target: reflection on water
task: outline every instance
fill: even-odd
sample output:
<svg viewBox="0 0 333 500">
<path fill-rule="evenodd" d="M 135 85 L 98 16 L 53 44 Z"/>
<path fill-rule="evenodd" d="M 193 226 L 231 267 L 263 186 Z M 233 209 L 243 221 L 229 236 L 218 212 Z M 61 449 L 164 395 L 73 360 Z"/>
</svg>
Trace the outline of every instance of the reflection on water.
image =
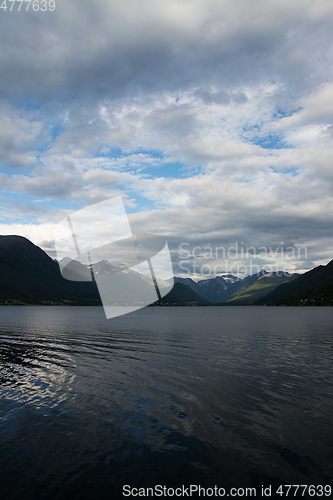
<svg viewBox="0 0 333 500">
<path fill-rule="evenodd" d="M 247 487 L 260 485 L 299 484 L 331 484 L 333 476 L 333 442 L 332 431 L 333 399 L 332 376 L 333 308 L 202 307 L 182 308 L 147 308 L 126 316 L 106 321 L 102 308 L 76 307 L 2 307 L 0 333 L 1 390 L 0 465 L 1 499 L 74 498 L 86 499 L 122 498 L 122 485 L 139 486 L 198 484 L 204 486 Z"/>
</svg>

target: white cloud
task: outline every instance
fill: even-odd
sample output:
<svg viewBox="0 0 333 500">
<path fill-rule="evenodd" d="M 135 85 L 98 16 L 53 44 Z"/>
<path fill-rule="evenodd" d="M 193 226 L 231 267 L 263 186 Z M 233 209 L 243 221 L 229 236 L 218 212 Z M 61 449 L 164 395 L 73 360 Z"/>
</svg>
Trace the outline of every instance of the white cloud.
<svg viewBox="0 0 333 500">
<path fill-rule="evenodd" d="M 22 112 L 22 110 L 16 109 L 6 103 L 2 103 L 0 107 L 0 165 L 17 169 L 26 169 L 33 166 L 36 162 L 36 150 L 39 145 L 38 137 L 42 130 L 43 126 L 42 122 L 33 118 L 29 120 L 29 115 L 30 114 Z M 27 114 L 28 116 L 23 116 Z"/>
<path fill-rule="evenodd" d="M 163 0 L 122 1 L 58 0 L 55 12 L 45 14 L 41 24 L 34 13 L 1 17 L 0 92 L 2 111 L 0 115 L 0 159 L 3 169 L 0 179 L 2 191 L 2 217 L 15 220 L 34 218 L 40 225 L 2 225 L 3 230 L 29 235 L 37 243 L 51 241 L 49 220 L 56 221 L 66 211 L 122 194 L 127 207 L 142 212 L 131 217 L 138 230 L 166 234 L 174 246 L 186 238 L 193 243 L 244 240 L 258 244 L 273 241 L 312 242 L 313 262 L 328 254 L 327 248 L 332 220 L 332 143 L 333 81 L 331 48 L 333 7 L 327 0 L 270 0 L 243 1 L 239 0 Z"/>
</svg>

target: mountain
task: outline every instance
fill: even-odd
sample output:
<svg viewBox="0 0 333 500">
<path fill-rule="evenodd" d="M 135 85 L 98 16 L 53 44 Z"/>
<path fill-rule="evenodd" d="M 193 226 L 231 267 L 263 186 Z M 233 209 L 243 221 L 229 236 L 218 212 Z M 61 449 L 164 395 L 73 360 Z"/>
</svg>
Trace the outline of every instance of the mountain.
<svg viewBox="0 0 333 500">
<path fill-rule="evenodd" d="M 333 306 L 333 280 L 328 280 L 322 284 L 299 296 L 293 298 L 286 301 L 285 305 L 293 305 L 316 306 Z"/>
<path fill-rule="evenodd" d="M 216 277 L 212 279 L 200 280 L 198 283 L 199 289 L 199 293 L 208 300 L 214 303 L 224 302 L 227 301 L 232 289 L 237 288 L 237 283 L 241 282 L 241 279 L 235 276 L 229 274 L 229 275 L 216 276 Z"/>
<path fill-rule="evenodd" d="M 51 303 L 73 305 L 101 305 L 100 297 L 95 281 L 85 281 L 91 279 L 91 266 L 99 281 L 99 286 L 103 288 L 103 282 L 109 274 L 114 274 L 114 286 L 111 290 L 106 282 L 107 301 L 115 301 L 119 304 L 143 300 L 147 297 L 151 297 L 152 280 L 150 276 L 135 271 L 122 264 L 115 266 L 104 260 L 90 266 L 86 266 L 77 261 L 65 258 L 58 263 L 52 259 L 42 250 L 27 239 L 20 236 L 0 236 L 0 303 L 31 304 L 44 304 Z M 171 293 L 161 299 L 161 305 L 205 305 L 210 304 L 186 285 L 177 285 Z M 157 280 L 160 290 L 164 289 L 170 285 L 162 280 Z M 61 275 L 59 264 L 62 267 L 63 273 L 67 280 Z M 116 271 L 124 271 L 120 273 Z"/>
<path fill-rule="evenodd" d="M 58 263 L 53 260 L 42 250 L 27 239 L 20 236 L 0 236 L 0 302 L 37 303 L 53 302 L 83 304 L 100 304 L 98 291 L 95 282 L 84 282 L 68 281 L 61 276 Z"/>
<path fill-rule="evenodd" d="M 153 305 L 182 305 L 186 306 L 193 305 L 201 306 L 206 305 L 211 305 L 211 303 L 201 296 L 194 291 L 194 290 L 184 283 L 176 282 L 174 286 L 170 292 L 159 301 Z"/>
<path fill-rule="evenodd" d="M 296 296 L 283 300 L 277 303 L 277 305 L 298 306 L 333 306 L 333 280 L 328 280 L 321 284 L 308 291 Z"/>
<path fill-rule="evenodd" d="M 116 266 L 112 265 L 106 259 L 91 265 L 84 265 L 75 260 L 65 257 L 58 263 L 62 269 L 62 276 L 69 280 L 84 281 L 91 280 L 92 273 L 97 280 L 108 275 L 117 273 L 121 271 L 124 278 L 129 283 L 129 275 L 133 277 L 133 283 L 139 277 L 145 282 L 151 284 L 152 279 L 150 274 L 146 274 L 130 268 L 126 264 L 121 263 Z M 172 279 L 168 282 L 156 277 L 156 281 L 160 290 L 170 287 L 170 283 L 174 283 Z"/>
<path fill-rule="evenodd" d="M 102 305 L 95 281 L 85 281 L 91 279 L 91 266 L 98 277 L 99 284 L 103 284 L 103 280 L 107 275 L 116 273 L 114 282 L 116 286 L 109 290 L 108 280 L 105 289 L 108 297 L 114 292 L 119 301 L 119 290 L 125 289 L 120 299 L 125 303 L 130 299 L 136 301 L 138 294 L 150 296 L 152 284 L 151 277 L 120 264 L 116 267 L 104 260 L 90 266 L 85 266 L 76 261 L 64 259 L 59 263 L 50 258 L 45 252 L 22 236 L 0 236 L 0 303 L 19 303 L 42 304 L 49 303 L 83 305 Z M 224 275 L 196 282 L 189 278 L 174 278 L 175 284 L 172 290 L 155 305 L 207 305 L 212 304 L 243 305 L 248 304 L 265 305 L 333 305 L 333 260 L 325 266 L 319 266 L 302 275 L 295 275 L 268 273 L 264 270 L 256 274 L 241 279 L 232 275 Z M 158 280 L 158 285 L 161 290 L 169 286 L 170 280 Z M 59 265 L 63 267 L 63 274 L 74 281 L 67 280 L 60 273 Z"/>
<path fill-rule="evenodd" d="M 242 282 L 242 286 L 234 293 L 227 303 L 234 305 L 243 305 L 252 303 L 261 298 L 267 296 L 271 292 L 277 288 L 280 284 L 294 280 L 298 276 L 294 274 L 272 272 L 260 275 L 253 275 L 257 278 L 253 283 L 253 279 L 249 280 L 246 278 L 253 278 L 253 276 L 245 278 Z"/>
<path fill-rule="evenodd" d="M 190 278 L 174 278 L 175 283 L 182 283 L 187 285 L 194 291 L 210 302 L 217 304 L 244 305 L 249 304 L 258 299 L 266 295 L 277 287 L 282 283 L 293 279 L 298 275 L 291 275 L 287 273 L 271 273 L 263 270 L 258 273 L 242 279 L 230 274 L 220 276 L 210 279 L 202 280 L 195 282 Z"/>
<path fill-rule="evenodd" d="M 333 280 L 333 259 L 325 266 L 319 266 L 299 276 L 291 282 L 282 284 L 279 286 L 265 297 L 255 302 L 256 305 L 296 305 L 302 301 L 317 301 L 323 298 L 327 306 L 330 301 L 331 304 L 333 299 L 330 282 Z"/>
<path fill-rule="evenodd" d="M 263 276 L 268 274 L 266 270 L 261 270 L 260 272 L 246 277 L 235 282 L 230 285 L 227 291 L 227 293 L 224 299 L 224 302 L 228 303 L 234 299 L 236 300 L 239 294 L 241 296 L 245 294 L 247 289 L 252 286 L 255 282 Z M 251 300 L 249 299 L 241 303 L 248 304 Z M 231 304 L 236 306 L 236 303 Z"/>
<path fill-rule="evenodd" d="M 174 280 L 175 283 L 180 283 L 184 284 L 188 286 L 194 291 L 203 297 L 210 302 L 217 303 L 226 301 L 229 295 L 228 289 L 236 282 L 241 281 L 240 278 L 230 274 L 226 274 L 228 275 L 217 276 L 214 278 L 202 280 L 195 282 L 191 278 L 187 278 L 175 277 Z"/>
<path fill-rule="evenodd" d="M 191 289 L 197 293 L 199 293 L 200 289 L 199 285 L 195 281 L 190 278 L 175 277 L 165 280 L 169 283 L 172 283 L 172 281 L 175 283 L 181 283 L 186 285 L 191 288 Z"/>
</svg>

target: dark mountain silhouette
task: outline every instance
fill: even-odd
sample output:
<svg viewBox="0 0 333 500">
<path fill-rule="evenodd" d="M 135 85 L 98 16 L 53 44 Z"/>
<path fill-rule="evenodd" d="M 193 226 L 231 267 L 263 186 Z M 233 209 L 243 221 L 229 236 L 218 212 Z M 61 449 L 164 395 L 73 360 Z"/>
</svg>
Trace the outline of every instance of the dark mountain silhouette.
<svg viewBox="0 0 333 500">
<path fill-rule="evenodd" d="M 66 302 L 70 302 L 78 304 L 100 304 L 99 294 L 95 282 L 78 282 L 65 280 L 61 275 L 58 263 L 50 258 L 44 251 L 25 238 L 20 236 L 0 236 L 0 301 L 14 301 L 28 303 L 42 303 L 45 301 Z"/>
<path fill-rule="evenodd" d="M 302 294 L 277 302 L 277 305 L 298 306 L 333 306 L 333 280 L 328 280 L 314 288 L 302 293 Z"/>
<path fill-rule="evenodd" d="M 299 276 L 291 282 L 280 285 L 272 292 L 265 297 L 254 303 L 257 305 L 273 305 L 277 304 L 282 305 L 296 305 L 302 300 L 318 300 L 320 295 L 320 302 L 323 297 L 325 302 L 332 302 L 333 297 L 330 285 L 330 281 L 333 280 L 333 259 L 325 266 L 321 265 Z"/>
<path fill-rule="evenodd" d="M 213 303 L 217 303 L 227 301 L 230 295 L 230 290 L 235 282 L 242 281 L 238 277 L 231 275 L 226 275 L 224 276 L 217 276 L 214 278 L 207 279 L 196 282 L 189 278 L 175 277 L 174 280 L 175 283 L 181 283 L 187 285 L 194 291 L 203 297 L 207 300 Z"/>
<path fill-rule="evenodd" d="M 187 285 L 183 283 L 175 282 L 174 286 L 170 292 L 164 297 L 159 301 L 154 304 L 156 305 L 211 305 L 211 303 L 197 293 Z"/>
<path fill-rule="evenodd" d="M 229 274 L 222 276 L 217 276 L 212 279 L 200 280 L 198 283 L 199 293 L 208 300 L 214 303 L 223 302 L 227 301 L 230 296 L 232 290 L 236 289 L 238 285 L 237 284 L 243 280 L 235 276 Z"/>
<path fill-rule="evenodd" d="M 269 273 L 262 269 L 260 272 L 246 277 L 242 279 L 229 274 L 195 282 L 190 278 L 174 278 L 175 283 L 182 283 L 188 285 L 190 288 L 210 302 L 217 304 L 227 303 L 233 305 L 249 304 L 261 297 L 266 295 L 282 283 L 294 279 L 297 275 L 291 275 L 287 273 Z"/>
<path fill-rule="evenodd" d="M 325 266 L 319 266 L 302 275 L 295 275 L 268 273 L 264 270 L 259 273 L 241 279 L 231 275 L 219 276 L 213 279 L 200 280 L 197 284 L 190 278 L 175 278 L 175 284 L 172 290 L 155 305 L 203 305 L 216 304 L 239 305 L 243 304 L 270 305 L 333 305 L 333 260 Z M 79 281 L 69 281 L 62 277 L 58 263 L 49 257 L 45 252 L 22 236 L 0 236 L 0 303 L 17 303 L 36 304 L 51 303 L 81 305 L 102 305 L 95 281 L 83 281 L 91 276 L 90 268 L 74 261 L 64 270 L 68 277 Z M 141 280 L 147 281 L 145 276 L 128 269 L 122 287 L 133 292 L 136 298 L 135 290 L 148 288 L 147 282 L 142 285 Z M 102 261 L 94 265 L 95 271 L 102 276 L 122 270 L 124 266 L 120 265 L 116 268 L 106 261 Z M 121 299 L 127 301 L 129 292 Z"/>
<path fill-rule="evenodd" d="M 79 281 L 70 281 L 62 277 L 58 263 L 49 257 L 44 251 L 24 237 L 18 236 L 0 236 L 0 303 L 14 303 L 37 304 L 53 303 L 79 305 L 102 305 L 95 281 L 81 281 L 91 276 L 90 269 L 78 262 L 65 259 L 64 263 L 69 262 L 63 273 L 70 279 Z M 140 294 L 149 291 L 150 287 L 144 277 L 130 269 L 127 274 L 117 273 L 115 281 L 117 285 L 117 300 L 119 300 L 119 293 L 123 286 L 125 295 L 120 297 L 121 303 L 130 300 L 135 300 L 139 290 Z M 205 305 L 209 303 L 186 285 L 181 285 L 180 287 L 176 286 L 168 295 L 161 299 L 161 303 L 171 305 L 177 304 L 191 305 L 189 304 Z M 95 271 L 103 277 L 110 273 L 114 273 L 126 266 L 119 265 L 117 269 L 106 261 L 102 261 L 94 265 Z"/>
</svg>

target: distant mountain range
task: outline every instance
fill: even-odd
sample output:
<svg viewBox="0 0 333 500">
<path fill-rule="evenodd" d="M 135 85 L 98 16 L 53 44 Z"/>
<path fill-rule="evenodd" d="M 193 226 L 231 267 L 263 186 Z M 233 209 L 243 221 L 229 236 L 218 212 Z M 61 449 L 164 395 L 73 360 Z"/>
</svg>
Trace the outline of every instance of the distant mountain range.
<svg viewBox="0 0 333 500">
<path fill-rule="evenodd" d="M 190 278 L 174 278 L 176 283 L 182 283 L 187 285 L 194 291 L 212 303 L 217 304 L 226 303 L 232 305 L 244 305 L 249 304 L 263 297 L 276 288 L 282 283 L 295 279 L 298 275 L 295 274 L 291 275 L 287 273 L 283 274 L 269 273 L 263 270 L 258 273 L 242 279 L 230 274 L 214 277 L 216 278 L 202 280 L 195 282 Z"/>
<path fill-rule="evenodd" d="M 174 277 L 175 284 L 172 290 L 154 305 L 289 305 L 333 305 L 333 260 L 325 266 L 319 266 L 301 275 L 295 274 L 269 273 L 264 270 L 242 279 L 231 274 L 227 274 L 210 279 L 206 279 L 196 282 L 190 278 Z M 64 270 L 64 276 L 75 281 L 69 281 L 61 275 L 58 262 L 50 258 L 45 252 L 22 236 L 0 236 L 0 304 L 33 304 L 102 305 L 95 281 L 84 281 L 92 275 L 90 267 L 64 258 L 60 263 Z M 102 261 L 93 265 L 95 274 L 101 277 L 121 271 L 127 282 L 140 287 L 147 287 L 152 278 L 120 264 L 114 267 L 107 261 Z M 158 280 L 159 289 L 170 286 L 171 280 Z"/>
</svg>

